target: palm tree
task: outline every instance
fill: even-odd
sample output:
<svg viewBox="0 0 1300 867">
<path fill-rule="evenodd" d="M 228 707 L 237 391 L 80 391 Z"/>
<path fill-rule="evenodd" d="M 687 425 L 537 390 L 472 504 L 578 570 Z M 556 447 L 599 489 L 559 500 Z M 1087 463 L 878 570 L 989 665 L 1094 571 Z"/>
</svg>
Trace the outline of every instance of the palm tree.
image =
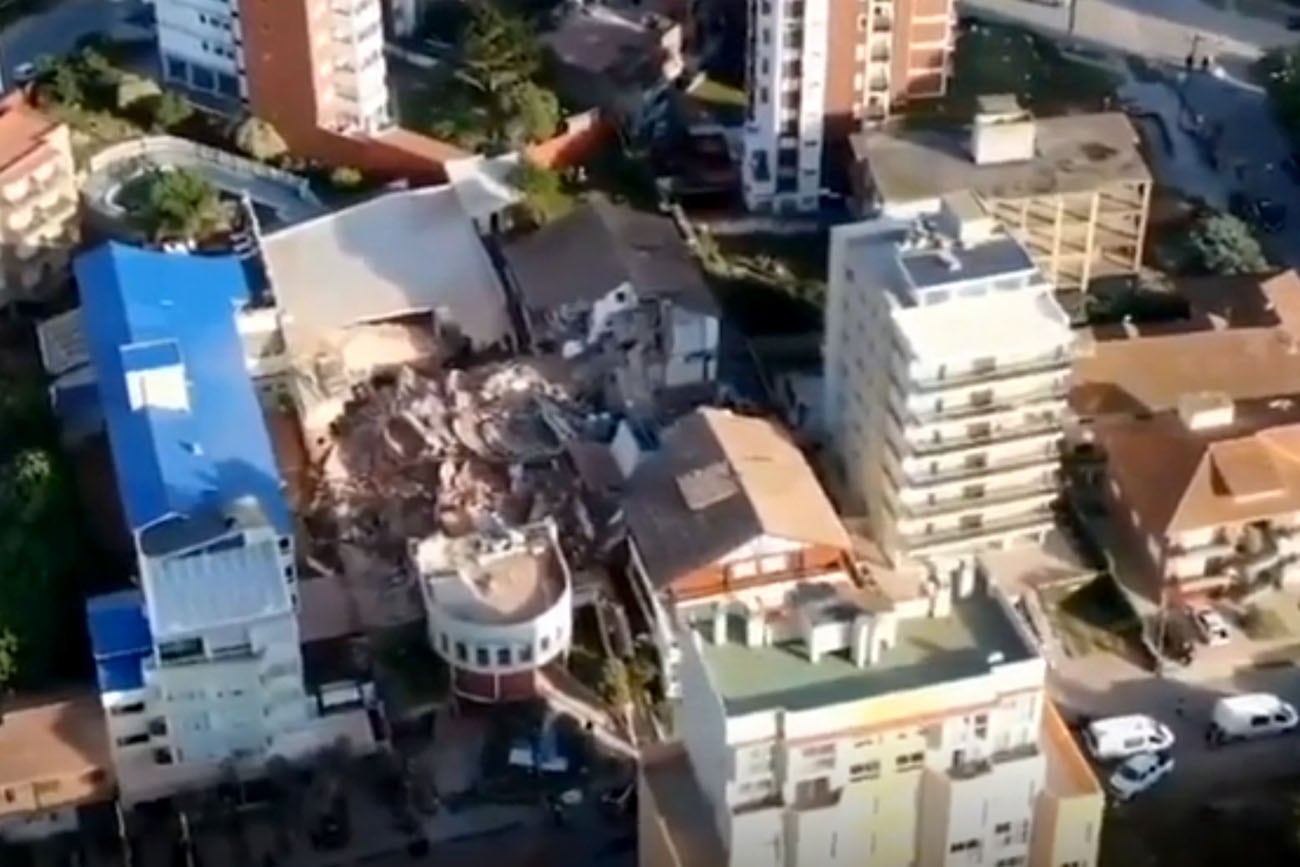
<svg viewBox="0 0 1300 867">
<path fill-rule="evenodd" d="M 180 168 L 154 170 L 148 178 L 147 194 L 138 218 L 151 239 L 157 242 L 175 241 L 190 242 L 202 241 L 226 229 L 230 222 L 231 210 L 215 186 L 200 174 L 191 170 Z"/>
</svg>

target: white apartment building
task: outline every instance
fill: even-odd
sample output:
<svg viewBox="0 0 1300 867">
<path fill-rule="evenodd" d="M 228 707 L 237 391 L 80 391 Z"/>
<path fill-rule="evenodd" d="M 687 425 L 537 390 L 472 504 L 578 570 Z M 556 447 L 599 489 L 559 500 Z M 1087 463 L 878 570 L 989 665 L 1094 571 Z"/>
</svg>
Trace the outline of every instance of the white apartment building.
<svg viewBox="0 0 1300 867">
<path fill-rule="evenodd" d="M 746 70 L 747 116 L 744 131 L 743 191 L 747 207 L 756 210 L 815 210 L 828 180 L 824 168 L 839 155 L 834 151 L 849 135 L 886 119 L 897 102 L 943 95 L 947 87 L 953 32 L 952 0 L 866 0 L 860 3 L 833 3 L 829 0 L 749 0 Z"/>
<path fill-rule="evenodd" d="M 970 565 L 970 552 L 1040 539 L 1053 524 L 1053 503 L 1059 493 L 1059 447 L 1072 345 L 1068 318 L 1023 246 L 998 229 L 970 194 L 946 197 L 937 217 L 914 220 L 883 219 L 835 229 L 832 238 L 824 352 L 824 408 L 835 459 L 848 496 L 866 509 L 875 537 L 888 559 L 926 560 L 934 570 Z"/>
<path fill-rule="evenodd" d="M 702 801 L 693 818 L 662 819 L 672 809 L 656 791 L 655 768 L 646 769 L 649 797 L 643 800 L 644 848 L 700 851 L 699 841 L 713 836 L 727 857 L 710 862 L 747 867 L 826 867 L 869 864 L 875 867 L 1094 867 L 1103 806 L 1101 789 L 1045 694 L 1046 665 L 1003 596 L 969 579 L 953 586 L 933 580 L 887 587 L 845 579 L 795 583 L 676 609 L 683 651 L 681 720 L 690 775 Z"/>
<path fill-rule="evenodd" d="M 314 112 L 328 126 L 339 131 L 373 134 L 391 125 L 384 56 L 383 9 L 381 0 L 155 0 L 158 48 L 164 79 L 179 86 L 245 102 L 272 99 L 314 104 Z M 305 74 L 312 92 L 288 93 Z M 252 110 L 269 115 L 266 105 L 252 104 Z M 260 78 L 264 80 L 259 87 L 249 79 Z"/>
<path fill-rule="evenodd" d="M 240 0 L 154 0 L 158 51 L 164 81 L 190 89 L 217 94 L 230 99 L 242 100 L 248 96 L 240 15 Z"/>
<path fill-rule="evenodd" d="M 451 668 L 453 689 L 463 697 L 485 702 L 526 698 L 537 693 L 536 674 L 548 664 L 567 655 L 571 643 L 573 598 L 570 574 L 560 546 L 554 521 L 547 520 L 519 527 L 506 527 L 465 537 L 433 536 L 411 544 L 411 559 L 417 573 L 425 607 L 430 646 Z"/>
</svg>

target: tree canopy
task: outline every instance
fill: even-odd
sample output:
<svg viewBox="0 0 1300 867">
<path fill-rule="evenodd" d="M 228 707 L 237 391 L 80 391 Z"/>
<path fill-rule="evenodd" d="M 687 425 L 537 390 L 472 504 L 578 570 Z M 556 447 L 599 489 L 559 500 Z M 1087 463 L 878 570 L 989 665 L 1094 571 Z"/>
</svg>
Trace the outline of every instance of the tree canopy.
<svg viewBox="0 0 1300 867">
<path fill-rule="evenodd" d="M 75 500 L 56 447 L 56 430 L 43 389 L 36 383 L 7 377 L 6 386 L 0 396 L 0 692 L 15 684 L 39 684 L 52 665 L 61 641 L 58 625 L 63 583 L 78 559 Z"/>
<path fill-rule="evenodd" d="M 199 173 L 183 168 L 155 169 L 144 179 L 145 189 L 135 215 L 142 229 L 157 242 L 173 241 L 199 242 L 227 228 L 230 218 L 230 210 L 215 187 Z"/>
<path fill-rule="evenodd" d="M 562 178 L 559 173 L 523 159 L 510 175 L 510 183 L 520 191 L 522 198 L 517 208 L 524 220 L 534 226 L 541 226 L 567 213 L 572 208 L 572 199 L 564 187 Z"/>
<path fill-rule="evenodd" d="M 1188 235 L 1188 251 L 1193 269 L 1206 273 L 1225 275 L 1261 273 L 1269 268 L 1268 262 L 1259 243 L 1246 223 L 1231 214 L 1213 213 L 1200 217 L 1193 225 Z"/>
<path fill-rule="evenodd" d="M 491 4 L 475 4 L 472 18 L 465 34 L 462 62 L 463 73 L 474 85 L 487 94 L 494 95 L 532 79 L 541 68 L 541 51 L 531 27 L 524 19 L 507 14 Z"/>
<path fill-rule="evenodd" d="M 262 119 L 252 115 L 240 121 L 234 132 L 234 140 L 236 147 L 254 159 L 265 162 L 277 159 L 285 155 L 288 151 L 287 143 L 273 125 Z"/>
</svg>

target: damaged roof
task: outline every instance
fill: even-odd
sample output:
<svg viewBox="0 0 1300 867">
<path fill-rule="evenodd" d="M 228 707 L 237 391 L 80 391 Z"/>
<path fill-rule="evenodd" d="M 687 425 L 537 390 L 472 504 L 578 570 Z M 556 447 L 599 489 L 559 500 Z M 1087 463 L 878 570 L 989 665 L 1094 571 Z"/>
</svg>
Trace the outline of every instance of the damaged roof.
<svg viewBox="0 0 1300 867">
<path fill-rule="evenodd" d="M 765 419 L 744 416 L 716 408 L 699 408 L 665 430 L 659 449 L 641 463 L 629 478 L 624 495 L 624 518 L 648 577 L 656 587 L 665 587 L 684 574 L 713 565 L 718 559 L 759 537 L 770 536 L 794 542 L 851 550 L 851 542 L 837 514 L 800 450 L 779 426 Z"/>
<path fill-rule="evenodd" d="M 595 196 L 569 214 L 504 247 L 503 254 L 526 307 L 537 310 L 554 309 L 567 304 L 594 303 L 626 282 L 643 298 L 666 298 L 681 306 L 706 315 L 718 315 L 718 308 L 693 254 L 670 218 L 617 205 L 602 196 Z"/>
</svg>

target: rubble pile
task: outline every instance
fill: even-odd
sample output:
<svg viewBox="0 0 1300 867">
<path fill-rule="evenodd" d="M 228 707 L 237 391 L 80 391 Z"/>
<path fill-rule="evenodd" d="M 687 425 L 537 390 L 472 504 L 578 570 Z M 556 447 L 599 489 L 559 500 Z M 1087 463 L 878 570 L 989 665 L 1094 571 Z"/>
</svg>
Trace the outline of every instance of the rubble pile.
<svg viewBox="0 0 1300 867">
<path fill-rule="evenodd" d="M 430 373 L 405 365 L 392 376 L 379 377 L 355 387 L 341 414 L 330 426 L 330 438 L 323 461 L 316 507 L 329 513 L 339 540 L 400 556 L 406 540 L 438 532 L 459 536 L 496 521 L 523 522 L 540 508 L 551 508 L 557 496 L 546 490 L 559 483 L 547 469 L 581 427 L 585 412 L 567 386 L 526 358 L 468 369 Z"/>
</svg>

